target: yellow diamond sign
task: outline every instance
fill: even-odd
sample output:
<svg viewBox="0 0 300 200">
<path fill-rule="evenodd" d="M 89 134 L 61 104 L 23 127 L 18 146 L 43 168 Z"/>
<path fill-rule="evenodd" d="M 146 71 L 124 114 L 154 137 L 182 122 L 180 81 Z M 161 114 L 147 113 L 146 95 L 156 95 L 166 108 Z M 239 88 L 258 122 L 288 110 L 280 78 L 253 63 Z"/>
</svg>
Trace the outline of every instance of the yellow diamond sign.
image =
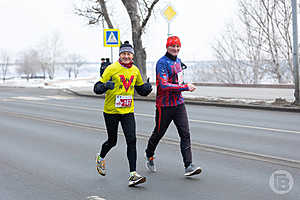
<svg viewBox="0 0 300 200">
<path fill-rule="evenodd" d="M 167 6 L 163 11 L 163 13 L 162 13 L 165 18 L 169 21 L 170 21 L 174 18 L 177 13 L 176 12 L 172 7 L 173 6 Z"/>
</svg>

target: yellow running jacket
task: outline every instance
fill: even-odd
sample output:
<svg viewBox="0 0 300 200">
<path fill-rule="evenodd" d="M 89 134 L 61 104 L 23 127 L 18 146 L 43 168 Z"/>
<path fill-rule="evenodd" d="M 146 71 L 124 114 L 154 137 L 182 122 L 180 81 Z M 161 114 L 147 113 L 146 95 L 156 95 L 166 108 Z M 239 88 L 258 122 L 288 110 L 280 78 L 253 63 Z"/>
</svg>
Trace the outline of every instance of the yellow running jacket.
<svg viewBox="0 0 300 200">
<path fill-rule="evenodd" d="M 108 81 L 114 81 L 115 85 L 113 90 L 107 90 L 105 94 L 104 112 L 110 114 L 125 114 L 134 112 L 134 103 L 133 99 L 134 93 L 134 86 L 140 86 L 144 84 L 139 69 L 133 64 L 131 68 L 127 68 L 123 66 L 117 61 L 106 68 L 100 79 L 101 83 L 105 83 Z"/>
</svg>

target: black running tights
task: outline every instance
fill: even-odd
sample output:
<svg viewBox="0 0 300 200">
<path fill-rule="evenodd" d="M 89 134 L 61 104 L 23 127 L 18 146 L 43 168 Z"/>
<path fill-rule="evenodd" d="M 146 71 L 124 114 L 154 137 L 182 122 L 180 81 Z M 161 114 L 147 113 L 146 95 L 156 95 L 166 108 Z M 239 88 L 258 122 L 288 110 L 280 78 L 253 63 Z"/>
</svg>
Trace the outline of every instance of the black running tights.
<svg viewBox="0 0 300 200">
<path fill-rule="evenodd" d="M 100 156 L 105 159 L 106 154 L 109 152 L 112 147 L 116 146 L 117 142 L 118 132 L 118 127 L 120 121 L 126 139 L 127 147 L 127 156 L 129 163 L 130 172 L 135 171 L 136 171 L 136 162 L 137 158 L 136 145 L 136 127 L 134 113 L 122 114 L 111 114 L 103 113 L 107 130 L 108 138 L 103 144 L 100 152 Z"/>
<path fill-rule="evenodd" d="M 156 148 L 158 144 L 161 139 L 165 134 L 171 122 L 173 121 L 177 129 L 178 133 L 180 137 L 180 145 L 181 153 L 183 158 L 184 166 L 187 167 L 192 163 L 192 157 L 191 146 L 190 133 L 187 112 L 184 104 L 181 104 L 177 106 L 165 107 L 157 107 L 156 112 L 156 117 L 155 122 L 156 124 L 152 134 L 149 139 L 148 144 L 146 150 L 147 157 L 153 156 Z"/>
</svg>

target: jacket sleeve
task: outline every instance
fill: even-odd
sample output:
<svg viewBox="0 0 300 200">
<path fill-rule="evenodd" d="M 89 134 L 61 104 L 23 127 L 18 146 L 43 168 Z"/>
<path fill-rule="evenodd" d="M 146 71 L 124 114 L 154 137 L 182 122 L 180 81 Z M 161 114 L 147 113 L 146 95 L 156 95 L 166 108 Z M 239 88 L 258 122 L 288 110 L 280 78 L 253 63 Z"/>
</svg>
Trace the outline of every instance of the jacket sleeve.
<svg viewBox="0 0 300 200">
<path fill-rule="evenodd" d="M 138 68 L 137 69 L 138 73 L 137 75 L 137 79 L 134 87 L 138 94 L 142 96 L 148 96 L 151 92 L 152 91 L 152 87 L 150 83 L 149 82 L 149 78 L 148 80 L 145 84 L 142 79 L 141 74 Z"/>
<path fill-rule="evenodd" d="M 139 69 L 136 67 L 137 71 L 138 71 L 137 76 L 137 77 L 136 81 L 135 86 L 140 86 L 144 84 L 143 79 L 142 81 L 142 77 Z"/>
<path fill-rule="evenodd" d="M 138 94 L 142 96 L 147 96 L 151 93 L 152 89 L 152 87 L 150 83 L 144 83 L 143 85 L 139 86 L 135 86 L 135 88 Z"/>
<path fill-rule="evenodd" d="M 169 79 L 167 69 L 167 64 L 163 62 L 158 62 L 156 66 L 156 71 L 157 75 L 158 83 L 162 91 L 188 91 L 188 85 L 186 84 L 174 84 L 169 82 Z"/>
</svg>

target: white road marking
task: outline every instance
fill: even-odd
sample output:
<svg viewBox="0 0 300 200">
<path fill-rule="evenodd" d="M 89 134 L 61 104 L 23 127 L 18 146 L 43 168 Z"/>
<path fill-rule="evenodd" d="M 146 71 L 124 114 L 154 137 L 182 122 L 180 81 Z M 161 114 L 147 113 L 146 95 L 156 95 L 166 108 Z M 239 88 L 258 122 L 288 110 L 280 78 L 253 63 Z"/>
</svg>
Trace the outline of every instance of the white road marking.
<svg viewBox="0 0 300 200">
<path fill-rule="evenodd" d="M 259 130 L 269 131 L 281 133 L 300 134 L 300 131 L 293 130 L 279 129 L 275 128 L 263 127 L 247 125 L 237 124 L 221 122 L 213 121 L 199 120 L 189 119 L 190 122 L 197 123 L 210 124 L 224 126 L 228 126 L 240 128 L 254 129 Z M 73 106 L 63 105 L 51 103 L 47 103 L 35 102 L 35 104 L 48 105 L 60 107 L 65 108 L 74 109 L 78 109 L 94 111 L 98 111 L 103 112 L 103 109 L 97 108 L 91 108 L 79 106 Z M 153 118 L 156 116 L 149 114 L 138 113 L 134 112 L 136 116 L 140 116 Z M 13 97 L 11 98 L 17 99 L 30 100 L 30 97 Z M 39 98 L 31 97 L 34 99 L 38 99 Z M 46 99 L 41 99 L 44 100 Z"/>
<path fill-rule="evenodd" d="M 41 96 L 49 99 L 63 100 L 67 100 L 74 99 L 74 97 L 70 97 L 58 95 L 53 95 L 55 96 Z"/>
<path fill-rule="evenodd" d="M 259 130 L 263 130 L 275 132 L 279 132 L 292 133 L 300 134 L 300 131 L 291 130 L 281 129 L 272 128 L 264 127 L 255 126 L 245 125 L 235 124 L 219 122 L 211 121 L 199 120 L 195 120 L 191 119 L 190 122 L 202 123 L 218 125 L 227 126 L 229 126 L 241 128 L 255 129 Z"/>
<path fill-rule="evenodd" d="M 104 200 L 106 199 L 96 196 L 90 196 L 85 199 L 89 200 Z"/>
<path fill-rule="evenodd" d="M 259 130 L 263 130 L 275 132 L 293 133 L 300 134 L 300 131 L 291 130 L 281 129 L 272 128 L 264 127 L 255 126 L 247 125 L 236 124 L 220 122 L 213 121 L 199 120 L 189 119 L 189 122 L 200 123 L 209 124 L 225 126 L 229 126 L 241 128 L 255 129 Z M 156 117 L 153 115 L 145 114 L 136 113 L 134 114 L 138 116 L 151 117 Z"/>
<path fill-rule="evenodd" d="M 262 154 L 235 149 L 225 147 L 206 144 L 202 144 L 197 142 L 193 142 L 193 146 L 201 149 L 207 151 L 224 154 L 246 159 L 253 160 L 262 161 L 266 162 L 300 169 L 300 161 L 287 158 L 280 157 L 269 155 Z M 30 119 L 40 121 L 44 121 L 48 123 L 53 123 L 60 124 L 65 126 L 76 127 L 93 130 L 97 130 L 98 134 L 100 129 L 102 132 L 106 128 L 97 127 L 93 126 L 69 121 L 46 118 L 25 114 L 3 111 L 0 110 L 0 112 L 22 118 Z M 180 145 L 179 141 L 176 139 L 166 137 L 162 139 L 163 144 L 164 143 L 178 145 Z M 148 134 L 138 133 L 136 138 L 141 139 L 148 140 Z M 124 136 L 124 134 L 119 131 L 118 134 Z M 89 196 L 94 197 L 101 198 L 96 196 Z"/>
<path fill-rule="evenodd" d="M 13 99 L 18 99 L 30 101 L 40 101 L 47 100 L 45 98 L 37 97 L 22 96 L 17 96 L 19 97 L 10 97 Z"/>
<path fill-rule="evenodd" d="M 209 124 L 225 126 L 229 126 L 241 128 L 255 129 L 259 130 L 263 130 L 275 132 L 293 133 L 300 134 L 300 131 L 292 130 L 280 129 L 264 127 L 255 126 L 247 125 L 236 124 L 220 122 L 213 121 L 199 120 L 189 119 L 189 122 L 200 123 Z M 154 115 L 144 114 L 139 113 L 135 113 L 135 115 L 139 116 L 148 117 L 155 117 Z"/>
<path fill-rule="evenodd" d="M 35 97 L 29 96 L 25 96 L 9 97 L 12 99 L 18 99 L 30 101 L 43 101 L 51 99 L 62 100 L 67 100 L 74 99 L 74 97 L 69 97 L 57 95 L 53 95 L 55 96 L 43 96 Z"/>
<path fill-rule="evenodd" d="M 12 99 L 8 98 L 0 98 L 1 101 L 6 102 L 12 101 Z"/>
</svg>

